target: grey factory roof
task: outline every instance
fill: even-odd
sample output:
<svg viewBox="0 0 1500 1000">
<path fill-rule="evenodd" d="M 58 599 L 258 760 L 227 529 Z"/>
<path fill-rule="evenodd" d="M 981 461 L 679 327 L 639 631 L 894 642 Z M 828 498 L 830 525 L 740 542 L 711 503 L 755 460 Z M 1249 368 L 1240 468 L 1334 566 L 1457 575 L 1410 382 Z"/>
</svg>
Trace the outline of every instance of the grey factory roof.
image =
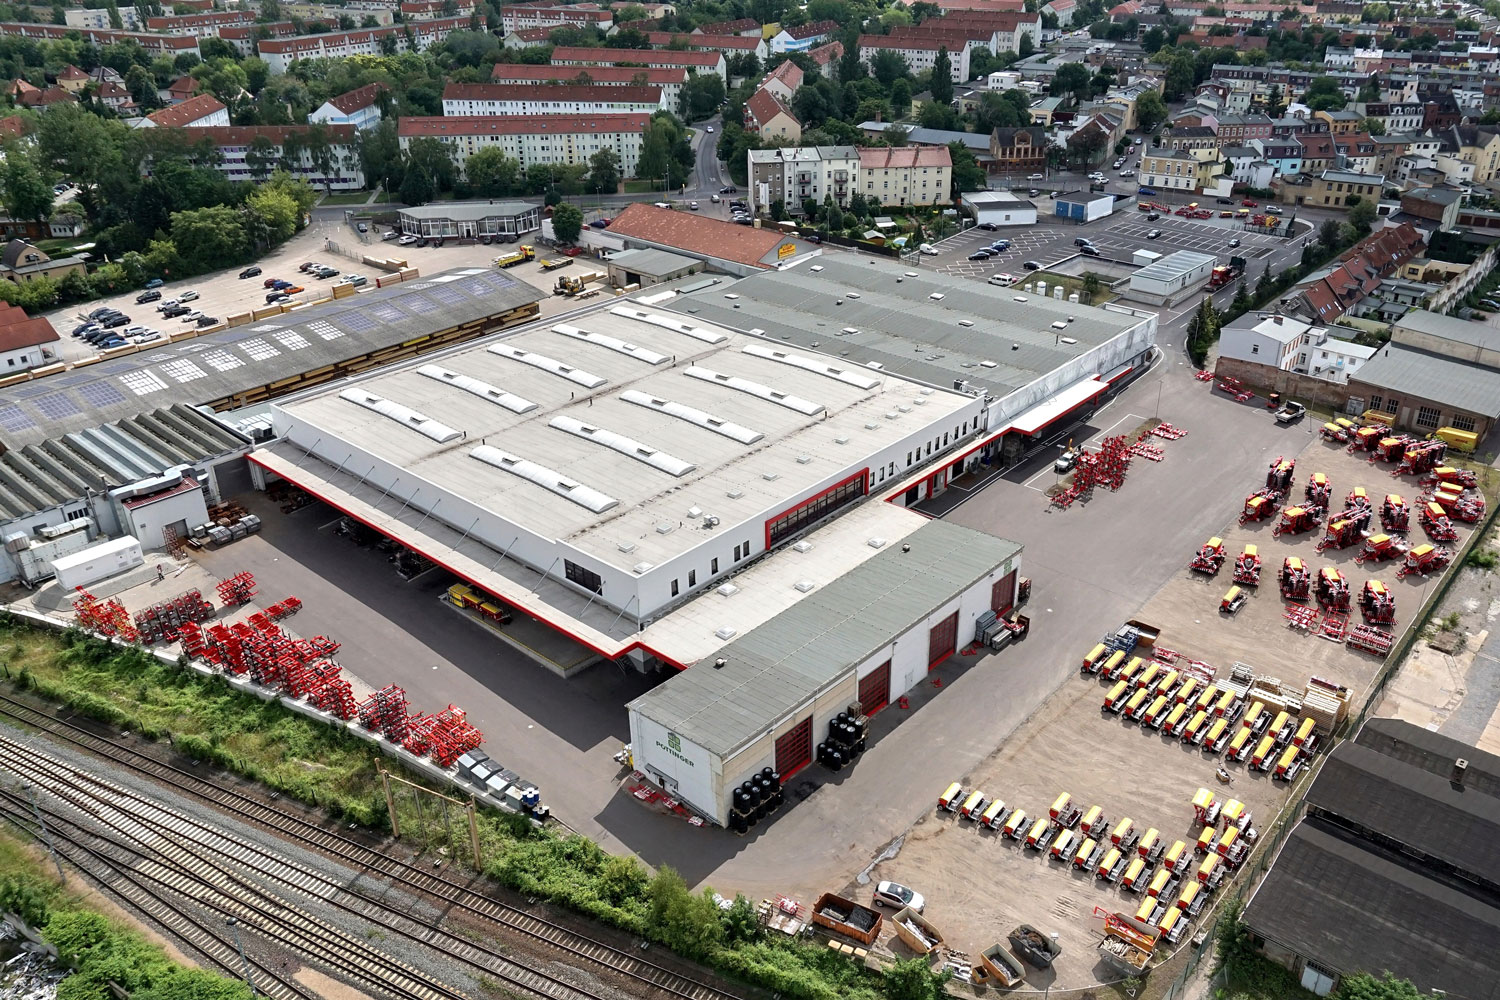
<svg viewBox="0 0 1500 1000">
<path fill-rule="evenodd" d="M 478 221 L 486 218 L 522 215 L 529 211 L 540 211 L 539 205 L 514 200 L 510 201 L 464 202 L 442 202 L 416 207 L 404 207 L 398 210 L 400 215 L 418 219 L 427 219 L 465 221 Z"/>
<path fill-rule="evenodd" d="M 1351 376 L 1351 381 L 1402 393 L 1406 397 L 1415 397 L 1491 418 L 1500 417 L 1500 371 L 1411 348 L 1394 342 L 1389 344 Z"/>
<path fill-rule="evenodd" d="M 195 404 L 219 399 L 398 344 L 434 331 L 503 313 L 543 297 L 536 288 L 494 269 L 472 268 L 441 273 L 432 277 L 307 308 L 0 389 L 0 444 L 11 449 L 151 411 L 174 400 Z"/>
<path fill-rule="evenodd" d="M 81 498 L 91 491 L 132 483 L 161 473 L 172 467 L 235 451 L 250 443 L 207 414 L 179 402 L 153 411 L 141 412 L 113 423 L 81 430 L 6 451 L 0 458 L 0 518 L 15 518 Z"/>
<path fill-rule="evenodd" d="M 768 340 L 788 342 L 944 388 L 960 378 L 1001 398 L 1146 321 L 1138 316 L 1024 294 L 1019 286 L 1007 288 L 906 269 L 897 263 L 848 255 L 824 255 L 797 267 L 747 277 L 733 284 L 686 293 L 658 305 L 740 330 L 763 330 Z M 1052 328 L 1053 322 L 1068 323 L 1064 331 Z"/>
<path fill-rule="evenodd" d="M 1495 846 L 1500 840 L 1500 799 L 1468 784 L 1458 788 L 1450 781 L 1453 759 L 1490 756 L 1474 747 L 1462 748 L 1447 759 L 1447 771 L 1441 774 L 1382 752 L 1385 748 L 1347 740 L 1332 751 L 1306 796 L 1309 809 L 1333 815 L 1377 836 L 1412 845 L 1425 854 L 1494 885 L 1500 886 L 1500 853 Z"/>
<path fill-rule="evenodd" d="M 1167 282 L 1207 264 L 1215 263 L 1217 259 L 1214 255 L 1182 250 L 1170 254 L 1153 263 L 1143 267 L 1132 274 L 1130 278 Z"/>
<path fill-rule="evenodd" d="M 1492 896 L 1364 839 L 1328 821 L 1309 816 L 1290 833 L 1273 866 L 1246 908 L 1244 922 L 1259 935 L 1342 974 L 1388 970 L 1413 981 L 1420 990 L 1477 1000 L 1499 997 L 1500 953 L 1493 945 L 1500 939 L 1500 913 Z"/>
<path fill-rule="evenodd" d="M 698 258 L 657 249 L 641 248 L 618 252 L 609 257 L 608 263 L 629 269 L 630 271 L 653 276 L 660 276 L 695 267 L 701 269 L 703 261 Z"/>
<path fill-rule="evenodd" d="M 963 592 L 1021 550 L 1021 544 L 939 520 L 931 520 L 904 539 L 910 550 L 893 545 L 721 649 L 716 656 L 726 661 L 722 669 L 702 664 L 681 673 L 631 702 L 629 707 L 718 756 L 726 757 L 773 727 L 781 719 L 901 635 L 922 623 L 939 606 Z"/>
<path fill-rule="evenodd" d="M 1424 310 L 1412 310 L 1404 315 L 1395 324 L 1397 331 L 1407 329 L 1460 344 L 1494 350 L 1500 349 L 1500 330 L 1487 324 L 1448 316 Z"/>
</svg>

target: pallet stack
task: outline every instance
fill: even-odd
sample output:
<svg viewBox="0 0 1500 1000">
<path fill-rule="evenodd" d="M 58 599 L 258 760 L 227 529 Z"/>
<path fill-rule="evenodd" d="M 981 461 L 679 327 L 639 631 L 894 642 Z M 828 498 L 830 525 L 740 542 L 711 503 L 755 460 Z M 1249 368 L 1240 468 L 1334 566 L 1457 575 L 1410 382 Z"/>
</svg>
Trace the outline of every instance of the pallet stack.
<svg viewBox="0 0 1500 1000">
<path fill-rule="evenodd" d="M 355 717 L 357 709 L 350 682 L 341 677 L 338 665 L 324 660 L 313 668 L 315 686 L 308 699 L 311 704 L 320 709 L 346 721 Z"/>
<path fill-rule="evenodd" d="M 112 598 L 102 601 L 80 587 L 78 589 L 80 596 L 73 605 L 79 626 L 107 637 L 116 637 L 132 642 L 138 641 L 140 636 L 128 613 L 118 600 Z"/>
<path fill-rule="evenodd" d="M 413 753 L 430 757 L 435 763 L 444 768 L 452 766 L 459 756 L 478 747 L 482 742 L 482 734 L 467 723 L 465 711 L 451 704 L 446 709 L 433 715 L 416 716 L 411 719 L 409 731 L 403 745 Z"/>
<path fill-rule="evenodd" d="M 194 589 L 139 611 L 134 618 L 135 625 L 143 641 L 149 644 L 171 640 L 184 625 L 205 621 L 213 617 L 214 609 L 212 604 L 204 600 L 199 589 Z"/>
<path fill-rule="evenodd" d="M 384 733 L 392 742 L 403 743 L 408 733 L 409 716 L 406 695 L 403 689 L 394 684 L 390 684 L 373 693 L 358 706 L 357 712 L 361 727 L 369 731 Z"/>
<path fill-rule="evenodd" d="M 219 581 L 216 588 L 221 601 L 225 607 L 236 607 L 248 603 L 256 593 L 254 576 L 250 573 L 242 571 L 224 580 Z"/>
</svg>

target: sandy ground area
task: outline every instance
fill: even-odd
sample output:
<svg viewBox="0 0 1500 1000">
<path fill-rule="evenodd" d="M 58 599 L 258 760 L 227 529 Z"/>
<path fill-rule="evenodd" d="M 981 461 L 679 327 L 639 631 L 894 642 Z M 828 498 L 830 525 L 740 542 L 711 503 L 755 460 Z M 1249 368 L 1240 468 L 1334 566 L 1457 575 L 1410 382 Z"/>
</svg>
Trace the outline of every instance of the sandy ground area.
<svg viewBox="0 0 1500 1000">
<path fill-rule="evenodd" d="M 1287 785 L 1100 709 L 1108 684 L 1090 675 L 1057 691 L 1001 748 L 967 775 L 966 787 L 981 789 L 1036 818 L 1065 790 L 1083 810 L 1099 804 L 1111 825 L 1128 815 L 1138 831 L 1155 826 L 1167 842 L 1197 838 L 1191 799 L 1200 786 L 1243 801 L 1261 824 L 1270 820 L 1287 800 Z M 1366 578 L 1379 578 L 1396 590 L 1399 629 L 1422 603 L 1437 578 L 1395 580 L 1396 563 L 1355 565 L 1357 547 L 1316 553 L 1322 531 L 1272 538 L 1272 522 L 1238 526 L 1238 509 L 1228 509 L 1221 530 L 1231 562 L 1213 579 L 1186 569 L 1192 550 L 1182 552 L 1183 570 L 1142 605 L 1138 618 L 1162 629 L 1158 644 L 1212 665 L 1223 678 L 1238 661 L 1300 689 L 1312 674 L 1350 687 L 1356 705 L 1380 667 L 1378 658 L 1288 628 L 1274 576 L 1285 555 L 1300 555 L 1314 571 L 1331 564 L 1343 572 L 1356 599 Z M 1029 970 L 1029 987 L 1078 988 L 1119 978 L 1095 958 L 1099 921 L 1105 911 L 1135 911 L 1142 897 L 936 809 L 912 829 L 894 857 L 877 865 L 871 876 L 917 886 L 930 902 L 926 913 L 954 949 L 974 954 L 999 941 L 1021 921 L 1058 934 L 1064 952 L 1050 971 Z M 1389 465 L 1375 465 L 1313 437 L 1297 455 L 1294 499 L 1314 471 L 1328 475 L 1336 511 L 1350 489 L 1362 485 L 1378 507 L 1386 492 L 1398 492 L 1413 502 L 1418 491 L 1412 478 L 1392 479 Z M 1258 544 L 1264 566 L 1260 591 L 1234 618 L 1219 615 L 1219 601 L 1231 582 L 1232 561 L 1246 543 Z M 1243 480 L 1247 494 L 1264 484 L 1264 466 L 1222 470 Z M 1081 634 L 1076 638 L 1080 660 L 1098 637 Z M 1214 771 L 1222 762 L 1231 775 L 1229 785 L 1218 784 Z M 1413 542 L 1426 540 L 1413 517 Z"/>
</svg>

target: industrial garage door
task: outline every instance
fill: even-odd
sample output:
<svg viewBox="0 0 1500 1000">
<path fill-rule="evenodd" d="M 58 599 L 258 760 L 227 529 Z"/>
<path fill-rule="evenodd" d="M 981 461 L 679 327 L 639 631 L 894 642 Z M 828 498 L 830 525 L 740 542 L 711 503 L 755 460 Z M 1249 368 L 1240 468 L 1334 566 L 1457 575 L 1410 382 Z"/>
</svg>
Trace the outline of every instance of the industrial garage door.
<svg viewBox="0 0 1500 1000">
<path fill-rule="evenodd" d="M 952 615 L 942 621 L 931 629 L 929 648 L 929 670 L 933 669 L 956 651 L 958 613 L 956 610 Z"/>
<path fill-rule="evenodd" d="M 775 767 L 784 783 L 790 776 L 810 763 L 812 754 L 812 720 L 810 716 L 776 739 L 775 745 Z"/>
<path fill-rule="evenodd" d="M 861 679 L 858 688 L 858 699 L 864 714 L 873 715 L 888 704 L 890 692 L 891 661 L 888 660 L 875 670 Z"/>
<path fill-rule="evenodd" d="M 991 607 L 1001 617 L 1006 616 L 1013 606 L 1016 584 L 1016 578 L 1018 570 L 1014 570 L 1009 574 L 994 583 L 992 590 Z"/>
</svg>

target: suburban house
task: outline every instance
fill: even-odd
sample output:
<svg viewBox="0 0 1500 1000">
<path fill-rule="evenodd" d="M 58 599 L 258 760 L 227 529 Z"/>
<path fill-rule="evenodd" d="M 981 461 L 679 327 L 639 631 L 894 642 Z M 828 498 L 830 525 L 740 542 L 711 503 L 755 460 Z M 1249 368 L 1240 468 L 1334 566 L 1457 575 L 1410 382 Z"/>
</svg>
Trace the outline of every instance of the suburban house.
<svg viewBox="0 0 1500 1000">
<path fill-rule="evenodd" d="M 390 89 L 384 84 L 377 81 L 344 93 L 330 99 L 308 115 L 309 124 L 350 125 L 359 130 L 371 128 L 379 124 L 382 117 L 381 96 Z"/>
</svg>

